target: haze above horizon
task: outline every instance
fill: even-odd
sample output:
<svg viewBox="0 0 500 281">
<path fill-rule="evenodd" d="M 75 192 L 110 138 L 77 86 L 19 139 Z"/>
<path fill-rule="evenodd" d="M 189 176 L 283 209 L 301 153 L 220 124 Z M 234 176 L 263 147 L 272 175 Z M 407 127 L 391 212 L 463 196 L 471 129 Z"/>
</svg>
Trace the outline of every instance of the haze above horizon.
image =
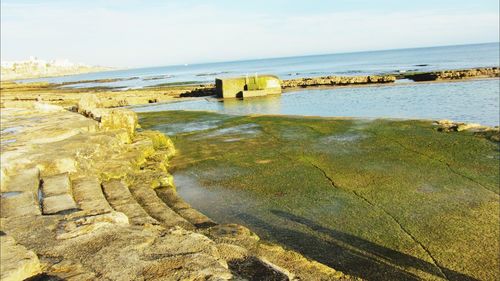
<svg viewBox="0 0 500 281">
<path fill-rule="evenodd" d="M 34 55 L 44 59 L 66 58 L 74 62 L 120 67 L 138 67 L 248 60 L 255 59 L 378 50 L 468 44 L 499 41 L 499 4 L 497 0 L 459 1 L 444 0 L 438 2 L 426 0 L 412 2 L 389 0 L 374 1 L 352 0 L 329 1 L 321 0 L 298 3 L 283 0 L 246 2 L 223 0 L 208 2 L 194 0 L 174 1 L 150 1 L 146 4 L 138 0 L 66 1 L 2 0 L 1 5 L 1 60 L 22 60 Z"/>
</svg>

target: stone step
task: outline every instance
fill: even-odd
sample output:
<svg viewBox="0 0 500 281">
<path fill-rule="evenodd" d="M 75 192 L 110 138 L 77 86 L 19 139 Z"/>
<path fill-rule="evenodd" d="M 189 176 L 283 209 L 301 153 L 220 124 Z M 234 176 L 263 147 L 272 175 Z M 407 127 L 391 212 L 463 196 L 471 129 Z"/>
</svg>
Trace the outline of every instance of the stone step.
<svg viewBox="0 0 500 281">
<path fill-rule="evenodd" d="M 30 251 L 23 246 L 19 244 L 11 237 L 2 232 L 0 235 L 1 256 L 0 254 L 0 280 L 5 281 L 13 281 L 24 280 L 41 273 L 41 268 L 39 260 L 36 254 L 32 251 Z"/>
<path fill-rule="evenodd" d="M 64 173 L 55 175 L 46 177 L 43 178 L 43 182 L 42 189 L 43 197 L 48 197 L 66 194 L 72 194 L 71 182 L 68 173 Z"/>
<path fill-rule="evenodd" d="M 174 189 L 169 187 L 162 187 L 155 189 L 155 191 L 158 197 L 173 210 L 185 219 L 192 224 L 197 227 L 202 228 L 210 227 L 216 225 L 216 223 L 206 216 L 200 212 L 194 209 L 187 203 L 183 199 L 179 197 Z"/>
<path fill-rule="evenodd" d="M 42 214 L 47 215 L 55 214 L 66 211 L 76 210 L 78 207 L 72 196 L 72 190 L 70 178 L 68 173 L 56 174 L 58 175 L 48 176 L 43 178 L 43 182 L 41 190 L 42 198 Z"/>
<path fill-rule="evenodd" d="M 153 189 L 146 185 L 142 186 L 135 186 L 129 189 L 136 200 L 144 209 L 149 215 L 157 220 L 167 227 L 180 226 L 186 229 L 194 229 L 194 226 L 185 219 L 178 214 L 165 204 L 157 195 Z"/>
<path fill-rule="evenodd" d="M 129 188 L 123 181 L 117 180 L 112 180 L 103 183 L 102 187 L 103 187 L 104 194 L 111 207 L 117 211 L 125 214 L 129 219 L 129 223 L 137 225 L 152 224 L 156 225 L 160 224 L 157 220 L 151 217 L 135 200 L 130 192 Z"/>
<path fill-rule="evenodd" d="M 23 216 L 36 216 L 41 214 L 39 205 L 36 194 L 28 191 L 24 192 L 15 191 L 13 192 L 5 192 L 1 194 L 0 199 L 0 203 L 1 217 L 3 218 Z"/>
<path fill-rule="evenodd" d="M 252 256 L 250 256 L 242 260 L 234 261 L 229 263 L 229 267 L 232 271 L 236 273 L 237 277 L 243 280 L 277 280 L 281 281 L 296 280 L 293 275 L 285 269 L 279 267 L 274 264 L 267 261 L 267 260 Z"/>
<path fill-rule="evenodd" d="M 112 209 L 105 197 L 102 190 L 100 181 L 97 177 L 93 176 L 87 176 L 77 179 L 73 180 L 72 184 L 73 190 L 73 195 L 80 208 L 85 211 L 92 211 L 96 213 L 105 213 L 113 210 Z"/>
<path fill-rule="evenodd" d="M 1 190 L 3 192 L 26 191 L 37 193 L 40 183 L 40 172 L 38 168 L 31 168 L 29 169 L 22 169 L 18 174 L 12 175 L 8 175 L 7 179 L 4 185 L 2 185 Z"/>
</svg>

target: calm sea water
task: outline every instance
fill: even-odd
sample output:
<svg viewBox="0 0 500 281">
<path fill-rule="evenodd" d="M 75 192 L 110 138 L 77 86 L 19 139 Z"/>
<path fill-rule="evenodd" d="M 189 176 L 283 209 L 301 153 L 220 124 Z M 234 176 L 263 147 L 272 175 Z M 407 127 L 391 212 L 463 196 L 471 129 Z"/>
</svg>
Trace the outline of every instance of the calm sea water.
<svg viewBox="0 0 500 281">
<path fill-rule="evenodd" d="M 114 78 L 135 78 L 131 80 L 106 83 L 83 83 L 74 85 L 70 87 L 87 87 L 100 86 L 134 88 L 138 88 L 166 83 L 182 82 L 203 83 L 213 82 L 216 77 L 221 77 L 251 74 L 274 74 L 283 79 L 330 75 L 366 75 L 412 71 L 426 71 L 493 66 L 499 66 L 499 43 L 423 48 L 350 53 L 268 59 L 174 66 L 144 68 L 85 74 L 51 78 L 32 79 L 23 81 L 45 81 L 57 83 Z"/>
<path fill-rule="evenodd" d="M 227 114 L 274 114 L 337 117 L 387 118 L 422 119 L 447 119 L 493 126 L 499 126 L 500 83 L 500 79 L 488 79 L 459 82 L 437 83 L 413 83 L 385 86 L 352 87 L 312 90 L 303 90 L 295 92 L 286 93 L 280 96 L 272 96 L 242 100 L 237 99 L 219 100 L 213 98 L 201 99 L 165 104 L 160 104 L 132 108 L 138 112 L 177 110 L 201 110 L 214 111 Z"/>
</svg>

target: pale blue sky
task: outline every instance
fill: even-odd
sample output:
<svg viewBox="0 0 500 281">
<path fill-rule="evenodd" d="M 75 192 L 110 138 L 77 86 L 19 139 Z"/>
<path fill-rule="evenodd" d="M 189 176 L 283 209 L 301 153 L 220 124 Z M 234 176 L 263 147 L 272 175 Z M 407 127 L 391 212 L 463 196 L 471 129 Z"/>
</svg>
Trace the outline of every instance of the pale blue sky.
<svg viewBox="0 0 500 281">
<path fill-rule="evenodd" d="M 266 0 L 247 1 L 223 0 L 201 1 L 193 0 L 171 1 L 107 0 L 87 0 L 83 1 L 59 0 L 34 1 L 26 0 L 1 0 L 1 60 L 19 60 L 34 56 L 45 59 L 66 58 L 72 61 L 120 67 L 135 67 L 287 56 L 458 44 L 493 42 L 499 42 L 499 0 L 422 0 L 416 1 L 394 0 L 312 0 L 308 1 Z"/>
</svg>

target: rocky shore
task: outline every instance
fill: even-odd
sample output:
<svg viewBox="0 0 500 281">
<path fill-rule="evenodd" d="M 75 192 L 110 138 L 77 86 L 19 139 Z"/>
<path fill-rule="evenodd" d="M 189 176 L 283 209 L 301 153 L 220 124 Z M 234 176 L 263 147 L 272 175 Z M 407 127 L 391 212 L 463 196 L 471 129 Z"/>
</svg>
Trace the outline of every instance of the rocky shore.
<svg viewBox="0 0 500 281">
<path fill-rule="evenodd" d="M 79 88 L 71 88 L 61 87 L 73 84 L 78 84 L 78 82 L 72 82 L 61 84 L 37 83 L 19 83 L 2 81 L 1 87 L 0 107 L 17 107 L 42 101 L 46 103 L 56 104 L 68 108 L 77 104 L 82 94 L 89 93 L 96 94 L 105 107 L 116 107 L 154 103 L 171 102 L 178 98 L 206 97 L 215 95 L 215 84 L 155 86 L 141 89 L 133 89 L 125 90 L 101 87 Z M 453 81 L 467 79 L 498 78 L 500 73 L 498 68 L 484 68 L 461 70 L 452 70 L 436 72 L 394 74 L 375 76 L 332 76 L 281 80 L 282 89 L 287 89 L 315 87 L 357 86 L 383 84 L 392 84 L 399 79 L 409 79 L 417 82 L 428 81 Z M 103 79 L 94 81 L 107 81 Z M 80 81 L 84 83 L 93 81 Z M 125 79 L 137 79 L 135 77 Z"/>
<path fill-rule="evenodd" d="M 416 82 L 433 81 L 461 80 L 466 79 L 475 79 L 500 77 L 500 70 L 497 66 L 490 68 L 479 68 L 459 70 L 450 70 L 431 72 L 413 72 L 396 74 L 392 74 L 376 76 L 330 76 L 322 77 L 302 78 L 286 80 L 282 80 L 282 89 L 300 87 L 335 86 L 360 85 L 394 83 L 398 79 L 409 79 Z"/>
<path fill-rule="evenodd" d="M 0 107 L 32 107 L 36 102 L 41 102 L 53 104 L 68 108 L 75 106 L 83 95 L 89 93 L 97 96 L 104 107 L 120 107 L 132 105 L 137 105 L 166 102 L 170 102 L 183 95 L 190 96 L 191 93 L 212 89 L 212 87 L 204 85 L 192 86 L 164 87 L 124 90 L 117 90 L 102 88 L 86 88 L 80 89 L 60 88 L 58 84 L 40 83 L 29 83 L 25 84 L 9 82 L 2 82 L 1 86 Z"/>
<path fill-rule="evenodd" d="M 478 68 L 474 69 L 454 70 L 449 70 L 434 72 L 409 73 L 403 74 L 398 76 L 398 78 L 403 78 L 412 80 L 417 82 L 430 81 L 460 80 L 464 79 L 483 78 L 489 78 L 500 77 L 500 69 L 497 67 L 493 67 L 491 68 Z"/>
<path fill-rule="evenodd" d="M 159 130 L 172 136 L 180 153 L 172 161 L 180 195 L 197 209 L 219 221 L 243 223 L 259 234 L 349 275 L 369 280 L 500 280 L 498 249 L 500 233 L 499 202 L 500 173 L 499 168 L 498 129 L 447 121 L 413 120 L 339 118 L 272 115 L 229 115 L 212 112 L 176 110 L 160 112 L 145 112 L 139 114 L 141 125 L 144 129 Z"/>
<path fill-rule="evenodd" d="M 1 118 L 1 217 L 0 221 L 1 257 L 1 280 L 22 280 L 28 278 L 43 280 L 307 280 L 349 280 L 354 279 L 320 263 L 308 259 L 296 252 L 262 241 L 250 230 L 240 225 L 230 224 L 218 224 L 191 207 L 178 196 L 168 169 L 170 158 L 176 153 L 171 140 L 160 132 L 139 129 L 136 114 L 128 109 L 105 109 L 104 102 L 89 94 L 81 100 L 73 113 L 58 106 L 35 102 L 28 108 L 3 108 Z"/>
<path fill-rule="evenodd" d="M 483 125 L 472 123 L 455 122 L 448 120 L 440 120 L 433 123 L 438 127 L 438 131 L 450 133 L 451 132 L 471 132 L 476 136 L 488 139 L 494 142 L 500 142 L 500 129 L 498 126 L 494 127 L 483 126 Z"/>
<path fill-rule="evenodd" d="M 211 94 L 212 85 L 155 88 L 123 91 L 114 91 L 102 89 L 62 89 L 50 84 L 28 84 L 2 83 L 1 106 L 1 209 L 0 228 L 2 280 L 21 280 L 32 277 L 41 280 L 92 280 L 96 279 L 117 280 L 145 279 L 150 280 L 351 280 L 356 278 L 331 268 L 344 263 L 340 262 L 327 265 L 306 258 L 297 252 L 263 241 L 248 228 L 235 224 L 218 224 L 192 207 L 178 196 L 169 169 L 175 149 L 170 139 L 158 131 L 140 129 L 135 113 L 119 106 L 175 101 L 176 98 Z M 283 82 L 286 87 L 333 86 L 352 84 L 391 83 L 396 76 L 371 76 L 367 77 L 333 77 L 289 80 Z M 438 131 L 469 133 L 499 142 L 499 129 L 440 120 L 436 123 Z M 498 69 L 493 69 L 440 74 L 439 79 L 462 79 L 498 76 Z"/>
<path fill-rule="evenodd" d="M 318 86 L 337 86 L 356 85 L 371 84 L 392 83 L 396 81 L 396 77 L 392 75 L 387 75 L 383 76 L 332 76 L 312 78 L 303 78 L 287 80 L 282 80 L 282 88 L 305 87 Z"/>
</svg>

